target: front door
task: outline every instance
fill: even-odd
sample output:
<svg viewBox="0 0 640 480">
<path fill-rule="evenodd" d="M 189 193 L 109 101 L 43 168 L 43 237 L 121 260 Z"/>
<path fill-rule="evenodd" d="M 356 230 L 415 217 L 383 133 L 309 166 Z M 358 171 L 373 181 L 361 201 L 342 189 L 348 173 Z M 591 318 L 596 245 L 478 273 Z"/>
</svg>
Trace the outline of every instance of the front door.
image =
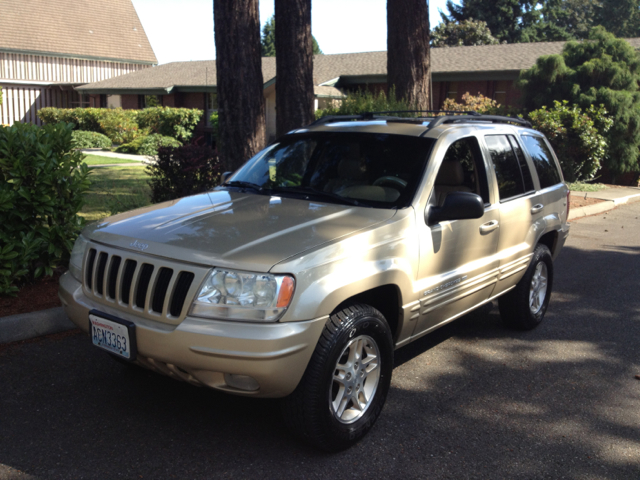
<svg viewBox="0 0 640 480">
<path fill-rule="evenodd" d="M 496 255 L 499 236 L 500 211 L 497 205 L 491 204 L 485 164 L 478 140 L 474 135 L 456 141 L 450 145 L 439 168 L 429 203 L 440 207 L 448 194 L 455 191 L 473 192 L 481 196 L 485 204 L 484 214 L 481 218 L 447 221 L 428 226 L 422 219 L 418 219 L 420 242 L 419 285 L 420 293 L 420 313 L 413 337 L 421 336 L 442 324 L 452 320 L 490 298 L 497 279 L 499 261 Z"/>
</svg>

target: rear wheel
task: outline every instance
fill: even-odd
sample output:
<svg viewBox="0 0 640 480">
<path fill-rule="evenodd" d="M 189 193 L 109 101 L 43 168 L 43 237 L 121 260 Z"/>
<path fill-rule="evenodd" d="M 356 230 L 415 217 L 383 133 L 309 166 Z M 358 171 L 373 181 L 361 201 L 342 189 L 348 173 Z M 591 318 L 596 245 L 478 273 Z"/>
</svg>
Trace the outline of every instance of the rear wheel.
<svg viewBox="0 0 640 480">
<path fill-rule="evenodd" d="M 372 307 L 365 305 L 355 305 L 332 315 L 327 323 L 302 380 L 294 392 L 282 402 L 284 420 L 294 433 L 309 443 L 327 451 L 337 451 L 347 448 L 357 442 L 370 430 L 380 414 L 386 399 L 391 379 L 393 355 L 393 344 L 390 329 L 382 314 Z"/>
<path fill-rule="evenodd" d="M 508 326 L 524 330 L 529 330 L 538 326 L 542 322 L 550 299 L 553 281 L 553 264 L 551 254 L 547 246 L 539 244 L 535 250 L 530 264 L 521 280 L 513 290 L 499 298 L 500 313 L 503 320 Z"/>
</svg>

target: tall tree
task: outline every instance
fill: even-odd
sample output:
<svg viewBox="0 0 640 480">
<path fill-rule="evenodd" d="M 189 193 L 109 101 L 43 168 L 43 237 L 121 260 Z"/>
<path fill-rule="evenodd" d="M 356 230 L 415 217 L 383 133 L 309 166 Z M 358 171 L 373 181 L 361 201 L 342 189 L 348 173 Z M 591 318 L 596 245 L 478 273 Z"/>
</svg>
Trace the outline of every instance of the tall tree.
<svg viewBox="0 0 640 480">
<path fill-rule="evenodd" d="M 275 44 L 275 14 L 262 26 L 261 44 L 263 57 L 270 57 L 276 55 Z M 313 55 L 323 54 L 316 39 L 312 35 L 312 41 Z"/>
<path fill-rule="evenodd" d="M 607 30 L 620 37 L 636 37 L 640 36 L 640 0 L 600 0 L 596 15 L 597 24 L 604 26 Z"/>
<path fill-rule="evenodd" d="M 275 28 L 276 66 L 276 136 L 283 135 L 289 131 L 311 123 L 314 119 L 313 62 L 311 27 L 311 0 L 275 0 L 275 17 L 277 21 Z"/>
<path fill-rule="evenodd" d="M 397 98 L 404 101 L 420 110 L 430 109 L 430 84 L 431 78 L 429 17 L 427 0 L 387 0 L 387 71 L 388 85 L 395 88 Z"/>
<path fill-rule="evenodd" d="M 431 42 L 433 47 L 465 46 L 490 45 L 501 43 L 492 35 L 485 21 L 470 20 L 465 20 L 459 23 L 451 22 L 442 22 L 434 28 L 431 34 Z"/>
<path fill-rule="evenodd" d="M 521 35 L 521 22 L 524 12 L 523 1 L 529 3 L 528 0 L 463 0 L 460 5 L 455 4 L 452 0 L 447 0 L 447 8 L 449 15 L 440 12 L 444 21 L 454 22 L 459 23 L 471 19 L 480 20 L 486 22 L 491 34 L 500 41 L 505 41 L 511 43 L 520 41 Z"/>
<path fill-rule="evenodd" d="M 214 0 L 214 27 L 216 50 L 217 86 L 219 111 L 219 141 L 218 148 L 221 161 L 226 169 L 235 170 L 265 146 L 265 112 L 261 63 L 260 38 L 260 29 L 258 0 Z"/>
<path fill-rule="evenodd" d="M 588 42 L 567 42 L 561 55 L 541 56 L 532 68 L 521 73 L 520 85 L 523 90 L 523 99 L 527 109 L 532 110 L 545 106 L 550 106 L 554 100 L 566 100 L 583 108 L 602 104 L 614 120 L 613 126 L 606 134 L 609 150 L 605 165 L 615 174 L 633 170 L 638 168 L 640 141 L 640 55 L 627 41 L 617 38 L 602 27 L 597 27 L 591 30 Z"/>
</svg>

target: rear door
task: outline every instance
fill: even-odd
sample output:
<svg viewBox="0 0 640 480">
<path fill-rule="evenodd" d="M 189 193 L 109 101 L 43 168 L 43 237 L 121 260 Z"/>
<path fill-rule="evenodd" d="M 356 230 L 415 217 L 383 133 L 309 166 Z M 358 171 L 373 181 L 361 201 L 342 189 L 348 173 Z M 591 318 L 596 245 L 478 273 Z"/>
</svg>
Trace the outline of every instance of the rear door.
<svg viewBox="0 0 640 480">
<path fill-rule="evenodd" d="M 497 192 L 499 201 L 501 227 L 498 243 L 499 270 L 498 281 L 493 295 L 498 295 L 516 284 L 522 276 L 529 263 L 538 232 L 535 226 L 535 220 L 540 214 L 541 208 L 537 191 L 530 165 L 526 158 L 515 134 L 484 135 L 485 143 L 495 172 Z"/>
</svg>

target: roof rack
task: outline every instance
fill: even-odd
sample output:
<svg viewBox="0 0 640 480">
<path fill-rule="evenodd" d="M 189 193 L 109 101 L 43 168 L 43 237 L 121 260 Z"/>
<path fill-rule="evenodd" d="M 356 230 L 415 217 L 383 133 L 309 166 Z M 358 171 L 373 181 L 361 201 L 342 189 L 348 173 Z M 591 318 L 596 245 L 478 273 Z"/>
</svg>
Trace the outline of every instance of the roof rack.
<svg viewBox="0 0 640 480">
<path fill-rule="evenodd" d="M 315 121 L 310 125 L 322 125 L 342 121 L 361 121 L 382 120 L 412 123 L 418 121 L 422 122 L 424 118 L 433 118 L 428 125 L 427 129 L 424 133 L 438 126 L 449 123 L 474 122 L 507 123 L 513 123 L 524 127 L 531 128 L 532 126 L 530 122 L 521 118 L 493 115 L 486 115 L 473 111 L 428 110 L 400 110 L 394 111 L 366 112 L 361 114 L 351 115 L 332 115 L 323 117 Z M 388 116 L 391 114 L 411 114 L 429 114 L 431 115 L 402 116 Z"/>
<path fill-rule="evenodd" d="M 532 128 L 532 124 L 528 121 L 518 117 L 512 117 L 492 115 L 486 115 L 477 114 L 473 115 L 451 116 L 450 115 L 438 117 L 431 121 L 428 126 L 427 131 L 444 124 L 448 123 L 475 122 L 506 123 L 513 123 L 528 128 Z"/>
</svg>

